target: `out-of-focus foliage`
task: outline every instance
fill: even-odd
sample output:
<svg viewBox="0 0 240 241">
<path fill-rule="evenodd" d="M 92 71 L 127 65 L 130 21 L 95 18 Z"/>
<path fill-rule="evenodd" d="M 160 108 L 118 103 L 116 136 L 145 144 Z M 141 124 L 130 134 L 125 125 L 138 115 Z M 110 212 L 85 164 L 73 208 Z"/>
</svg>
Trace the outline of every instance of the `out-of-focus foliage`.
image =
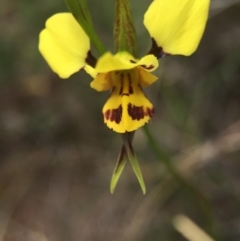
<svg viewBox="0 0 240 241">
<path fill-rule="evenodd" d="M 0 214 L 0 240 L 17 241 L 115 240 L 157 240 L 174 241 L 185 240 L 175 231 L 172 221 L 176 214 L 183 213 L 189 217 L 216 240 L 238 241 L 240 237 L 240 161 L 240 29 L 240 4 L 236 1 L 212 1 L 210 18 L 204 36 L 196 53 L 190 57 L 169 57 L 159 62 L 162 67 L 157 73 L 159 80 L 153 88 L 146 89 L 147 94 L 156 107 L 156 115 L 148 126 L 155 144 L 150 143 L 142 130 L 137 131 L 133 144 L 139 160 L 147 188 L 147 194 L 143 196 L 129 164 L 113 195 L 109 193 L 109 182 L 121 144 L 121 138 L 103 125 L 101 109 L 108 96 L 108 92 L 100 94 L 88 87 L 91 80 L 84 72 L 77 73 L 68 80 L 61 80 L 51 71 L 38 52 L 37 48 L 39 32 L 43 29 L 46 19 L 54 13 L 68 11 L 63 1 L 10 1 L 2 0 L 0 10 Z M 114 1 L 105 1 L 88 0 L 95 27 L 105 45 L 113 50 L 112 41 Z M 144 13 L 150 1 L 131 0 L 137 32 L 139 57 L 150 49 L 150 40 L 142 22 Z M 175 170 L 171 172 L 165 166 L 170 161 Z"/>
</svg>

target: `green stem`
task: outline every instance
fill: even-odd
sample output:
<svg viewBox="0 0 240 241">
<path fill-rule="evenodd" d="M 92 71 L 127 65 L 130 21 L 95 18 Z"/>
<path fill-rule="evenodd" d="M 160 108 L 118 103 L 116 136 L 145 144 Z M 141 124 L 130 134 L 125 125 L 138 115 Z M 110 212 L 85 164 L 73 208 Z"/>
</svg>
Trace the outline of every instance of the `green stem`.
<svg viewBox="0 0 240 241">
<path fill-rule="evenodd" d="M 104 47 L 99 38 L 94 28 L 90 12 L 87 5 L 86 0 L 65 0 L 65 2 L 70 11 L 88 36 L 100 55 L 104 54 L 106 51 L 105 47 Z"/>
</svg>

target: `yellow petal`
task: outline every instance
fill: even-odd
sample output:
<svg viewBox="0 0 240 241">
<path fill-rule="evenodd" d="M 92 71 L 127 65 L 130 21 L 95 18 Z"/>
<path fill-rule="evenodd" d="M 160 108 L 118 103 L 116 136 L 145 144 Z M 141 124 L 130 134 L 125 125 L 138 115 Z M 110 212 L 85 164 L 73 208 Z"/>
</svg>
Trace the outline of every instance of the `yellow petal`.
<svg viewBox="0 0 240 241">
<path fill-rule="evenodd" d="M 85 61 L 87 54 L 90 49 L 90 42 L 88 37 L 83 30 L 70 13 L 60 13 L 54 15 L 48 19 L 46 23 L 46 27 L 40 34 L 39 46 L 39 50 L 54 72 L 55 72 L 62 78 L 68 78 L 72 74 L 78 71 L 85 66 Z"/>
<path fill-rule="evenodd" d="M 183 0 L 179 1 L 173 0 L 154 0 L 150 6 L 145 14 L 144 19 L 144 24 L 149 32 L 152 38 L 157 42 L 158 46 L 162 47 L 164 52 L 171 54 L 176 54 L 189 55 L 193 53 L 196 49 L 202 36 L 204 30 L 208 15 L 210 0 Z"/>
<path fill-rule="evenodd" d="M 115 55 L 112 55 L 109 51 L 99 58 L 99 59 L 96 66 L 96 71 L 99 73 L 104 73 L 117 70 L 126 70 L 134 68 L 136 66 L 136 62 L 135 60 L 129 53 L 125 52 L 120 52 Z M 130 61 L 132 60 L 133 62 Z"/>
<path fill-rule="evenodd" d="M 154 83 L 158 78 L 158 77 L 148 72 L 144 69 L 142 67 L 138 67 L 139 79 L 139 83 L 140 85 L 146 87 L 144 86 L 148 86 Z"/>
<path fill-rule="evenodd" d="M 100 91 L 104 91 L 109 90 L 113 87 L 113 84 L 111 78 L 111 73 L 99 73 L 91 83 L 90 85 L 91 87 L 92 88 L 100 92 Z"/>
<path fill-rule="evenodd" d="M 157 58 L 154 55 L 150 54 L 152 55 L 147 55 L 140 59 L 137 63 L 137 65 L 138 65 L 142 66 L 145 70 L 151 72 L 155 70 L 158 66 L 159 65 L 158 62 Z"/>
<path fill-rule="evenodd" d="M 138 83 L 138 72 L 137 68 L 129 71 L 118 71 L 112 74 L 112 79 L 114 83 L 118 83 L 114 87 L 112 92 L 108 100 L 104 106 L 103 111 L 104 121 L 109 128 L 119 133 L 130 132 L 135 130 L 141 127 L 151 119 L 154 113 L 154 109 L 152 104 L 146 97 Z"/>
</svg>

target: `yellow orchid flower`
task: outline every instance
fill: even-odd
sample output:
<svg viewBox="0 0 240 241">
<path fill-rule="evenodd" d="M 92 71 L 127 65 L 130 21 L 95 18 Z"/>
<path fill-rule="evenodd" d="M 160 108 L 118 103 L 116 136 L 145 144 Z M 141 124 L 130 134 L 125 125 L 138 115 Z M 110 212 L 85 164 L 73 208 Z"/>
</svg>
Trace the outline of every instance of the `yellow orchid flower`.
<svg viewBox="0 0 240 241">
<path fill-rule="evenodd" d="M 67 78 L 74 73 L 85 67 L 86 72 L 90 74 L 94 79 L 91 83 L 91 87 L 98 91 L 103 91 L 112 90 L 111 96 L 104 106 L 103 111 L 104 121 L 108 127 L 119 133 L 131 132 L 142 126 L 152 118 L 154 111 L 153 106 L 142 91 L 142 86 L 148 86 L 158 79 L 157 77 L 148 72 L 155 70 L 158 66 L 157 58 L 153 55 L 148 55 L 139 60 L 137 60 L 127 52 L 121 52 L 114 55 L 108 52 L 101 56 L 94 68 L 87 64 L 91 62 L 90 47 L 90 42 L 87 36 L 70 13 L 59 13 L 48 19 L 46 23 L 46 28 L 41 33 L 39 47 L 40 51 L 52 69 L 62 78 Z"/>
<path fill-rule="evenodd" d="M 128 52 L 121 52 L 114 55 L 110 53 L 106 53 L 99 59 L 95 68 L 96 74 L 94 79 L 91 83 L 91 87 L 98 91 L 112 90 L 109 98 L 103 108 L 104 121 L 109 128 L 119 133 L 131 132 L 142 126 L 150 120 L 154 113 L 154 109 L 153 106 L 143 93 L 142 86 L 146 86 L 150 85 L 157 80 L 157 77 L 147 71 L 152 71 L 158 67 L 158 61 L 154 55 L 148 55 L 139 60 L 134 59 Z M 85 68 L 88 72 L 89 66 Z"/>
<path fill-rule="evenodd" d="M 134 58 L 129 52 L 119 52 L 114 55 L 109 52 L 104 53 L 96 62 L 90 51 L 90 41 L 88 36 L 74 18 L 71 13 L 59 13 L 54 15 L 47 20 L 45 29 L 40 33 L 39 50 L 54 72 L 58 74 L 60 78 L 66 78 L 83 68 L 95 79 L 91 83 L 91 87 L 98 91 L 104 91 L 111 90 L 110 96 L 103 108 L 103 113 L 104 121 L 109 128 L 119 133 L 131 132 L 141 127 L 151 119 L 154 113 L 154 108 L 143 92 L 142 87 L 149 86 L 157 80 L 157 77 L 150 73 L 158 67 L 158 59 L 166 55 L 180 54 L 185 55 L 190 55 L 196 50 L 204 30 L 207 19 L 210 0 L 154 0 L 145 14 L 144 19 L 144 23 L 153 41 L 152 47 L 148 54 L 139 60 Z"/>
</svg>

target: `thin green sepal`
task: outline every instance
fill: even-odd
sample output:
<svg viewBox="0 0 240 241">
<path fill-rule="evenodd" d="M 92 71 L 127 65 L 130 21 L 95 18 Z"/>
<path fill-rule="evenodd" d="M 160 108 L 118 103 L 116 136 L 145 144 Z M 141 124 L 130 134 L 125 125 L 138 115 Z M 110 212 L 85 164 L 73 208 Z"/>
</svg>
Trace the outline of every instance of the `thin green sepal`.
<svg viewBox="0 0 240 241">
<path fill-rule="evenodd" d="M 110 186 L 110 192 L 113 193 L 115 189 L 119 179 L 125 166 L 127 160 L 126 151 L 124 146 L 123 145 L 120 153 L 114 170 L 112 176 Z"/>
<path fill-rule="evenodd" d="M 144 195 L 146 193 L 146 189 L 144 181 L 138 161 L 131 144 L 131 138 L 132 132 L 130 133 L 126 133 L 122 134 L 122 137 L 124 145 L 126 150 L 127 156 L 131 164 L 135 174 L 138 180 Z"/>
</svg>

